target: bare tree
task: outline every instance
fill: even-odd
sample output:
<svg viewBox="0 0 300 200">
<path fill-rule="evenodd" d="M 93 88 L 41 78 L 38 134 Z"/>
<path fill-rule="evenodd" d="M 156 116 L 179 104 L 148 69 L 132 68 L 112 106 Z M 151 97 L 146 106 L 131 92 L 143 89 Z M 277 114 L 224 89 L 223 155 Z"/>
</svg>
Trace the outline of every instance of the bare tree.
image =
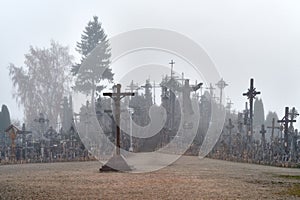
<svg viewBox="0 0 300 200">
<path fill-rule="evenodd" d="M 29 124 L 29 125 L 33 123 L 34 119 L 38 117 L 40 113 L 44 113 L 49 120 L 50 125 L 56 127 L 57 120 L 61 107 L 61 103 L 64 95 L 67 91 L 70 80 L 69 69 L 72 65 L 73 58 L 69 53 L 69 48 L 65 47 L 52 40 L 49 48 L 39 48 L 30 46 L 29 53 L 25 54 L 25 67 L 18 67 L 13 64 L 9 64 L 9 74 L 13 83 L 13 89 L 14 87 L 13 96 L 17 102 L 24 107 L 24 112 L 25 122 Z"/>
</svg>

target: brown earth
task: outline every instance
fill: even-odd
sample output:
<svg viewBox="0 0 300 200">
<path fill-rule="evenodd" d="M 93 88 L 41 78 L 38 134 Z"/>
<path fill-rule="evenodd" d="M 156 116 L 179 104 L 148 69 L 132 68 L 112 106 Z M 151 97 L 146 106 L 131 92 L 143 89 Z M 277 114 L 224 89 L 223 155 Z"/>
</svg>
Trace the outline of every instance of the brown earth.
<svg viewBox="0 0 300 200">
<path fill-rule="evenodd" d="M 292 196 L 300 193 L 300 169 L 295 169 L 281 168 L 251 164 L 229 162 L 210 159 L 199 159 L 196 157 L 184 156 L 175 163 L 165 168 L 155 172 L 135 174 L 129 173 L 98 173 L 100 162 L 74 162 L 64 163 L 9 165 L 4 165 L 0 166 L 0 199 L 300 199 L 300 196 Z"/>
</svg>

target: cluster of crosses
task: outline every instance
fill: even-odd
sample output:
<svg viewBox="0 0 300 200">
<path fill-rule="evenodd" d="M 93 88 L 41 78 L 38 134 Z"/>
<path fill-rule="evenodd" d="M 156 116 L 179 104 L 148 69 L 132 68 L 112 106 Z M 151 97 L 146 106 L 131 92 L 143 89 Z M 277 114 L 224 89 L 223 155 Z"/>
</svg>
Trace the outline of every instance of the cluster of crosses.
<svg viewBox="0 0 300 200">
<path fill-rule="evenodd" d="M 256 96 L 260 94 L 254 86 L 254 79 L 250 79 L 250 86 L 247 92 L 242 94 L 247 97 L 249 101 L 249 110 L 246 102 L 246 108 L 243 115 L 243 119 L 244 123 L 237 122 L 237 134 L 234 135 L 234 139 L 232 133 L 235 126 L 234 126 L 231 118 L 229 118 L 226 126 L 227 134 L 224 134 L 220 141 L 216 146 L 214 150 L 216 156 L 222 159 L 241 160 L 245 160 L 258 163 L 279 164 L 279 165 L 286 162 L 295 163 L 299 162 L 300 157 L 299 138 L 297 129 L 294 129 L 293 125 L 296 121 L 296 117 L 299 115 L 294 107 L 291 110 L 289 107 L 285 107 L 285 113 L 282 119 L 277 121 L 281 126 L 275 126 L 275 118 L 272 119 L 272 124 L 266 127 L 271 130 L 270 142 L 267 142 L 266 135 L 267 130 L 264 124 L 262 124 L 259 133 L 261 136 L 260 142 L 253 139 L 254 132 L 253 127 L 253 102 Z M 275 140 L 274 134 L 276 128 L 282 135 Z M 244 124 L 244 129 L 241 128 Z"/>
<path fill-rule="evenodd" d="M 47 126 L 49 121 L 41 112 L 39 117 L 34 120 L 40 128 L 39 129 L 39 137 L 33 134 L 33 131 L 26 130 L 24 122 L 21 129 L 14 125 L 10 125 L 5 131 L 6 132 L 10 142 L 7 146 L 4 158 L 8 162 L 50 162 L 66 160 L 81 160 L 86 159 L 83 157 L 87 157 L 87 151 L 84 147 L 73 125 L 67 133 L 56 132 L 51 126 L 49 127 Z"/>
</svg>

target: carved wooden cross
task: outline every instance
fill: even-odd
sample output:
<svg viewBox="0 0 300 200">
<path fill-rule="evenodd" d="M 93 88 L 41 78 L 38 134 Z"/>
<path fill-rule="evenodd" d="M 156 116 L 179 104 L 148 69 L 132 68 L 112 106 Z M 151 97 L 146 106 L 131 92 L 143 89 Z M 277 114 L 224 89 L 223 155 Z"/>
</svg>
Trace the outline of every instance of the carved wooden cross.
<svg viewBox="0 0 300 200">
<path fill-rule="evenodd" d="M 112 98 L 114 100 L 115 104 L 115 109 L 116 127 L 116 154 L 119 155 L 120 155 L 120 111 L 121 113 L 120 106 L 120 102 L 123 97 L 128 96 L 134 96 L 134 93 L 129 92 L 121 93 L 121 84 L 117 84 L 117 85 L 113 87 L 116 88 L 116 92 L 114 93 L 103 93 L 103 96 L 108 96 Z"/>
</svg>

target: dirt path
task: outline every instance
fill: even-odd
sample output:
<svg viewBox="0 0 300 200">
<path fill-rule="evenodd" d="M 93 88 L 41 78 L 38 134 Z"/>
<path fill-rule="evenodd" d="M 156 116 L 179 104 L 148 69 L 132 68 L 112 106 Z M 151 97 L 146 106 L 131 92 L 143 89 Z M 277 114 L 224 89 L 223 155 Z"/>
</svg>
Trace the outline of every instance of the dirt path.
<svg viewBox="0 0 300 200">
<path fill-rule="evenodd" d="M 299 191 L 300 179 L 300 169 L 292 169 L 280 168 L 258 165 L 237 163 L 208 159 L 204 159 L 200 160 L 196 157 L 184 156 L 174 164 L 161 170 L 155 172 L 138 174 L 122 173 L 98 173 L 100 164 L 96 162 L 61 163 L 41 164 L 10 165 L 0 166 L 0 199 L 112 199 L 295 199 L 300 198 L 289 194 L 289 190 L 296 187 Z"/>
</svg>

